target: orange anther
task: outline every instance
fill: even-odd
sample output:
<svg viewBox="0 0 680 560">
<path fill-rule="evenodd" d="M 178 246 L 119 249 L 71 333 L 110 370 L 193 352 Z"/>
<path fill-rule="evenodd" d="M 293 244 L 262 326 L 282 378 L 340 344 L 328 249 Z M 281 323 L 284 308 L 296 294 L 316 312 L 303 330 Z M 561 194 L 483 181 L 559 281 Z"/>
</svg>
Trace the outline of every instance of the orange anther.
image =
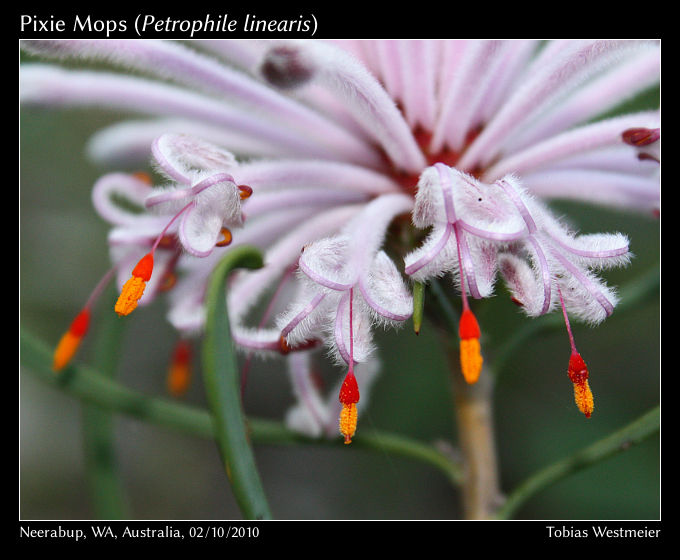
<svg viewBox="0 0 680 560">
<path fill-rule="evenodd" d="M 250 187 L 246 185 L 238 185 L 240 199 L 245 200 L 249 198 L 252 194 L 254 190 Z"/>
<path fill-rule="evenodd" d="M 216 247 L 222 247 L 227 246 L 232 243 L 233 237 L 231 232 L 227 227 L 222 227 L 220 233 L 222 239 L 216 243 Z"/>
<path fill-rule="evenodd" d="M 144 171 L 137 171 L 132 174 L 135 178 L 148 185 L 152 185 L 153 183 L 152 179 L 149 173 L 148 173 Z"/>
<path fill-rule="evenodd" d="M 131 278 L 124 284 L 120 295 L 115 305 L 115 311 L 120 315 L 127 315 L 136 309 L 138 302 L 143 295 L 147 283 L 152 275 L 153 267 L 153 253 L 148 253 L 139 261 L 133 270 Z"/>
<path fill-rule="evenodd" d="M 339 428 L 341 433 L 344 437 L 344 444 L 350 444 L 355 433 L 357 424 L 358 414 L 356 404 L 351 403 L 349 404 L 344 404 L 340 414 L 339 423 Z"/>
<path fill-rule="evenodd" d="M 72 322 L 68 330 L 62 337 L 55 350 L 53 357 L 53 369 L 58 372 L 65 367 L 72 359 L 78 349 L 82 339 L 88 330 L 90 318 L 90 312 L 88 308 L 84 308 L 75 318 Z"/>
</svg>

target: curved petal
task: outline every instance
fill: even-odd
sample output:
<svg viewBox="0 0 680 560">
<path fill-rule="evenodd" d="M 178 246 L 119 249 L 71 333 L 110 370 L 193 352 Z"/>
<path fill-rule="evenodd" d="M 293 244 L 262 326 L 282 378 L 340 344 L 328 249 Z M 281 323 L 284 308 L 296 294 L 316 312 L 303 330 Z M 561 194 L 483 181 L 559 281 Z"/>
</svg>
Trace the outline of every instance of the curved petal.
<svg viewBox="0 0 680 560">
<path fill-rule="evenodd" d="M 454 242 L 450 241 L 453 230 L 452 224 L 446 222 L 443 226 L 435 227 L 421 246 L 407 255 L 404 260 L 405 264 L 405 272 L 417 281 L 423 281 L 432 276 L 439 276 L 449 271 L 456 269 L 458 265 L 457 250 Z"/>
<path fill-rule="evenodd" d="M 322 293 L 312 294 L 303 289 L 295 302 L 282 314 L 277 319 L 277 327 L 289 345 L 293 347 L 315 339 L 323 337 L 323 328 L 329 312 L 329 301 L 324 301 L 328 296 Z"/>
<path fill-rule="evenodd" d="M 196 180 L 197 174 L 203 171 L 226 171 L 236 167 L 236 160 L 232 154 L 198 138 L 185 134 L 176 134 L 166 133 L 155 139 L 151 147 L 152 154 L 159 167 L 169 178 L 184 184 L 190 184 Z"/>
<path fill-rule="evenodd" d="M 152 221 L 157 219 L 142 214 L 145 198 L 150 194 L 151 189 L 148 183 L 133 175 L 122 173 L 109 173 L 99 178 L 92 189 L 92 201 L 95 209 L 104 219 L 113 224 L 120 225 L 130 225 Z"/>
<path fill-rule="evenodd" d="M 182 244 L 187 251 L 193 255 L 199 257 L 204 257 L 210 254 L 213 250 L 218 240 L 222 225 L 222 219 L 215 213 L 194 204 L 184 212 L 179 228 L 179 237 Z"/>
<path fill-rule="evenodd" d="M 546 286 L 542 280 L 541 273 L 527 263 L 524 259 L 509 253 L 504 253 L 499 256 L 499 270 L 514 300 L 528 316 L 537 316 L 546 313 L 550 308 L 550 283 L 547 284 L 548 292 L 546 297 Z"/>
<path fill-rule="evenodd" d="M 402 279 L 401 275 L 392 261 L 384 251 L 379 251 L 375 258 L 368 274 L 362 276 L 359 282 L 359 288 L 364 299 L 368 305 L 376 314 L 376 319 L 398 322 L 406 320 L 411 316 L 413 309 L 413 299 Z"/>
<path fill-rule="evenodd" d="M 348 239 L 345 235 L 329 238 L 325 238 L 314 242 L 306 246 L 299 260 L 299 266 L 301 271 L 314 282 L 328 289 L 339 291 L 350 290 L 355 280 L 353 272 L 346 265 L 347 261 Z"/>
</svg>

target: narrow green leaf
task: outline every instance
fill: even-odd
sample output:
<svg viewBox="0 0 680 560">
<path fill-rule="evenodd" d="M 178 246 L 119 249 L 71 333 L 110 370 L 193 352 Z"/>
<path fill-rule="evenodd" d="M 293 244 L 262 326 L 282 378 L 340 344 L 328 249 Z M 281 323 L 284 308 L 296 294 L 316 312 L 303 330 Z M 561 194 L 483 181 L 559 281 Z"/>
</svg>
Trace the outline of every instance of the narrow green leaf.
<svg viewBox="0 0 680 560">
<path fill-rule="evenodd" d="M 236 499 L 244 516 L 249 519 L 267 519 L 271 516 L 250 443 L 248 431 L 241 400 L 239 371 L 233 341 L 231 337 L 225 286 L 229 273 L 240 267 L 255 269 L 263 265 L 261 253 L 255 248 L 243 246 L 231 250 L 217 265 L 210 280 L 206 300 L 207 314 L 202 352 L 203 368 L 208 403 L 212 413 L 218 447 Z"/>
</svg>

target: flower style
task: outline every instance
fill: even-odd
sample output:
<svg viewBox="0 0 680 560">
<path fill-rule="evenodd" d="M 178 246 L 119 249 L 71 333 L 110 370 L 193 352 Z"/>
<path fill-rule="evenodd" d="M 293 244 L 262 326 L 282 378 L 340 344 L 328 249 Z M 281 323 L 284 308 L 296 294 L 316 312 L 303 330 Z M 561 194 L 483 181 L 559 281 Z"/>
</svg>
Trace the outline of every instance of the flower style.
<svg viewBox="0 0 680 560">
<path fill-rule="evenodd" d="M 109 174 L 95 186 L 95 207 L 115 226 L 108 240 L 120 282 L 135 261 L 157 251 L 164 273 L 151 275 L 146 264 L 133 268 L 132 302 L 146 303 L 171 276 L 169 320 L 185 335 L 200 333 L 204 317 L 203 298 L 207 278 L 236 227 L 231 246 L 252 242 L 265 252 L 265 267 L 235 274 L 228 293 L 234 340 L 246 351 L 286 356 L 298 402 L 288 416 L 289 425 L 311 435 L 327 434 L 340 406 L 341 430 L 347 443 L 354 435 L 360 386 L 363 408 L 377 365 L 370 331 L 376 324 L 399 325 L 411 316 L 412 300 L 402 274 L 419 283 L 450 273 L 463 300 L 460 327 L 462 372 L 473 383 L 482 368 L 481 331 L 468 300 L 492 296 L 499 276 L 527 316 L 538 316 L 562 308 L 572 348 L 569 370 L 579 408 L 588 417 L 593 408 L 585 364 L 576 350 L 567 314 L 593 324 L 610 315 L 618 302 L 614 291 L 595 275 L 598 269 L 625 264 L 631 257 L 623 234 L 578 234 L 552 215 L 544 200 L 563 198 L 659 213 L 659 111 L 597 118 L 659 81 L 659 43 L 654 41 L 455 41 L 195 41 L 196 50 L 169 41 L 76 41 L 23 41 L 25 50 L 44 56 L 104 61 L 143 72 L 141 76 L 89 70 L 69 70 L 41 63 L 24 64 L 21 74 L 21 103 L 108 107 L 155 117 L 120 123 L 100 131 L 88 145 L 96 162 L 138 165 L 152 156 L 157 170 L 171 184 L 154 188 L 133 175 Z M 310 384 L 312 351 L 320 344 L 349 369 L 333 405 Z M 392 229 L 427 230 L 427 239 L 417 248 L 395 235 L 398 251 L 386 250 Z M 84 331 L 80 320 L 59 360 L 60 368 L 71 359 Z M 110 201 L 113 193 L 123 194 L 149 212 L 127 213 Z M 262 317 L 252 317 L 266 296 L 270 299 Z M 146 296 L 139 288 L 149 281 Z M 411 213 L 411 225 L 401 217 Z"/>
</svg>

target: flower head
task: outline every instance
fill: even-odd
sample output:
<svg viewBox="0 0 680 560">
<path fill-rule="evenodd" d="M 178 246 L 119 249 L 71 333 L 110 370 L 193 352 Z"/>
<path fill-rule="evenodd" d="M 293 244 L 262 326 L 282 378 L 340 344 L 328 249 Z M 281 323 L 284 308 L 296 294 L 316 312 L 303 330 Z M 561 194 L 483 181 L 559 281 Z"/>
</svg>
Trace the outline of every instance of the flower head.
<svg viewBox="0 0 680 560">
<path fill-rule="evenodd" d="M 480 342 L 483 333 L 467 300 L 491 297 L 500 277 L 527 316 L 543 315 L 557 308 L 589 323 L 599 323 L 613 312 L 617 296 L 597 275 L 597 270 L 629 261 L 628 239 L 622 234 L 578 234 L 548 209 L 547 199 L 568 198 L 658 213 L 659 201 L 658 110 L 600 119 L 596 117 L 659 81 L 659 42 L 598 40 L 578 41 L 324 41 L 198 42 L 203 52 L 167 41 L 24 41 L 24 48 L 40 55 L 102 60 L 143 72 L 138 76 L 27 63 L 21 70 L 22 103 L 103 106 L 149 115 L 155 118 L 123 122 L 98 132 L 88 147 L 95 160 L 140 163 L 150 158 L 166 184 L 155 188 L 131 175 L 109 174 L 94 187 L 95 207 L 114 226 L 108 241 L 121 286 L 132 269 L 121 311 L 149 301 L 162 287 L 171 285 L 169 320 L 185 334 L 200 333 L 204 317 L 203 296 L 208 276 L 225 245 L 256 244 L 265 253 L 265 268 L 236 274 L 228 292 L 234 340 L 244 351 L 287 356 L 299 402 L 289 417 L 294 426 L 314 434 L 327 433 L 329 404 L 308 386 L 309 352 L 321 345 L 348 369 L 339 402 L 347 407 L 340 422 L 346 441 L 352 437 L 360 388 L 364 405 L 371 376 L 362 377 L 362 366 L 376 359 L 371 331 L 377 325 L 399 325 L 410 317 L 413 305 L 407 280 L 425 282 L 450 273 L 462 300 L 460 327 L 462 371 L 474 383 L 483 364 Z M 110 194 L 121 194 L 135 202 L 141 212 L 126 212 L 114 203 Z M 574 373 L 584 408 L 589 408 L 584 376 Z M 419 247 L 412 242 L 419 229 L 428 235 Z M 253 316 L 268 296 L 264 314 Z"/>
</svg>

